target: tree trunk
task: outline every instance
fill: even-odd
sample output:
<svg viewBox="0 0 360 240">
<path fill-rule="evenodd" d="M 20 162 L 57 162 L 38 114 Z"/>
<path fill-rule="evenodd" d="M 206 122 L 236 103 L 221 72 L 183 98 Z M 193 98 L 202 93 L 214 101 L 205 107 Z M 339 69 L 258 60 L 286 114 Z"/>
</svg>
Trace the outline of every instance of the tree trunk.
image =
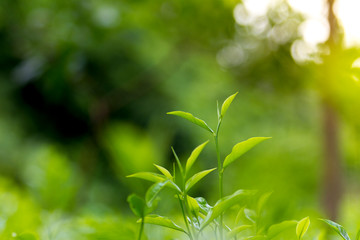
<svg viewBox="0 0 360 240">
<path fill-rule="evenodd" d="M 324 141 L 324 178 L 323 201 L 326 213 L 330 219 L 335 220 L 337 216 L 342 194 L 342 181 L 341 160 L 341 156 L 339 148 L 339 142 L 338 138 L 339 126 L 337 113 L 330 98 L 331 94 L 330 89 L 323 85 L 323 93 L 322 107 L 323 111 Z M 327 44 L 330 50 L 330 55 L 332 55 L 341 47 L 341 42 L 340 40 L 341 36 L 339 27 L 333 9 L 334 0 L 328 0 L 328 20 L 330 28 L 330 32 Z M 331 81 L 336 81 L 340 79 L 335 79 L 331 69 L 331 62 L 333 58 L 330 56 L 328 65 L 326 61 L 324 61 L 326 74 L 325 72 L 323 76 L 327 79 L 322 79 L 322 84 L 332 84 Z"/>
</svg>

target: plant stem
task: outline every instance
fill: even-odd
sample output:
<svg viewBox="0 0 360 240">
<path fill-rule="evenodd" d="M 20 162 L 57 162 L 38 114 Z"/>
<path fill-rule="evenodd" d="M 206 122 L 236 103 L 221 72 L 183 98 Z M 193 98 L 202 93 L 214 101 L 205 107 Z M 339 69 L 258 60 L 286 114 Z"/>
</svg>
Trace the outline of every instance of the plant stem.
<svg viewBox="0 0 360 240">
<path fill-rule="evenodd" d="M 139 232 L 138 239 L 139 240 L 141 240 L 142 234 L 144 227 L 144 217 L 142 217 L 142 219 Z"/>
<path fill-rule="evenodd" d="M 220 199 L 224 198 L 223 197 L 223 173 L 222 164 L 220 156 L 220 151 L 218 141 L 218 136 L 220 127 L 222 120 L 222 119 L 220 116 L 218 119 L 218 123 L 216 131 L 214 136 L 215 140 L 216 149 L 218 166 L 218 170 L 219 186 L 219 191 Z M 223 240 L 223 215 L 221 212 L 220 217 L 220 224 L 219 226 L 220 240 Z"/>
<path fill-rule="evenodd" d="M 186 218 L 185 209 L 184 211 L 183 201 L 181 199 L 179 194 L 177 195 L 178 197 L 181 208 L 184 220 L 185 223 L 188 231 L 188 235 L 190 239 L 191 240 L 193 240 L 193 237 L 191 232 L 190 227 Z"/>
</svg>

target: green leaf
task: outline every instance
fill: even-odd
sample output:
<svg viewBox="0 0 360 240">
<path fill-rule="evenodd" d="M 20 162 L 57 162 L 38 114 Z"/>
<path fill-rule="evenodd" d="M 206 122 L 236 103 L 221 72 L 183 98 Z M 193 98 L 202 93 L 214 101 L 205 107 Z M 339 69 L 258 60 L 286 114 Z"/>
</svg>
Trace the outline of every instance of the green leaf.
<svg viewBox="0 0 360 240">
<path fill-rule="evenodd" d="M 239 226 L 234 228 L 229 232 L 227 234 L 227 238 L 229 238 L 229 239 L 234 237 L 239 233 L 248 229 L 252 227 L 252 225 L 241 225 L 243 226 Z"/>
<path fill-rule="evenodd" d="M 196 117 L 195 117 L 190 113 L 185 112 L 181 111 L 174 111 L 166 113 L 170 115 L 175 115 L 183 118 L 203 128 L 212 133 L 213 133 L 213 130 L 202 120 Z"/>
<path fill-rule="evenodd" d="M 207 226 L 209 224 L 216 218 L 226 211 L 226 210 L 235 205 L 239 202 L 244 199 L 244 197 L 252 195 L 255 191 L 243 190 L 238 190 L 233 194 L 229 196 L 223 198 L 218 201 L 212 209 L 211 209 L 206 217 L 202 223 L 200 228 L 201 230 Z"/>
<path fill-rule="evenodd" d="M 296 227 L 296 234 L 299 240 L 301 240 L 303 236 L 304 236 L 308 229 L 310 224 L 310 220 L 309 217 L 306 217 L 304 218 L 298 222 L 298 223 Z"/>
<path fill-rule="evenodd" d="M 16 240 L 36 240 L 39 238 L 35 237 L 35 235 L 31 233 L 23 233 L 15 237 Z"/>
<path fill-rule="evenodd" d="M 127 200 L 129 203 L 131 209 L 136 216 L 141 218 L 145 216 L 144 215 L 146 205 L 144 199 L 143 199 L 135 194 L 131 194 L 127 199 Z"/>
<path fill-rule="evenodd" d="M 208 213 L 212 208 L 203 197 L 199 197 L 195 198 L 199 206 L 203 213 L 208 214 Z"/>
<path fill-rule="evenodd" d="M 156 183 L 151 186 L 146 193 L 145 197 L 146 203 L 148 207 L 151 207 L 153 202 L 157 196 L 169 181 L 170 180 L 166 180 L 166 181 Z"/>
<path fill-rule="evenodd" d="M 185 177 L 188 173 L 189 173 L 190 169 L 193 165 L 197 159 L 199 155 L 202 151 L 205 146 L 206 146 L 209 141 L 207 141 L 205 142 L 194 149 L 191 154 L 186 163 Z"/>
<path fill-rule="evenodd" d="M 360 229 L 359 229 L 356 236 L 356 240 L 360 240 Z"/>
<path fill-rule="evenodd" d="M 200 210 L 200 207 L 198 203 L 195 198 L 193 198 L 187 195 L 187 199 L 189 208 L 192 213 L 197 217 Z"/>
<path fill-rule="evenodd" d="M 268 230 L 268 238 L 270 239 L 274 238 L 281 233 L 286 231 L 295 226 L 296 226 L 297 222 L 298 221 L 292 220 L 287 220 L 289 221 L 284 221 L 280 223 L 272 225 Z"/>
<path fill-rule="evenodd" d="M 348 234 L 344 228 L 340 225 L 330 220 L 324 219 L 319 219 L 322 221 L 326 223 L 334 230 L 345 240 L 350 240 L 350 238 Z"/>
<path fill-rule="evenodd" d="M 171 220 L 169 218 L 157 215 L 149 215 L 144 218 L 144 221 L 145 223 L 157 225 L 172 229 L 182 232 L 187 234 L 187 232 L 182 228 L 176 224 Z M 141 222 L 142 220 L 143 219 L 139 219 L 138 222 Z"/>
<path fill-rule="evenodd" d="M 246 208 L 245 207 L 244 212 L 245 216 L 250 222 L 255 223 L 257 218 L 257 214 L 256 211 Z"/>
<path fill-rule="evenodd" d="M 234 146 L 231 153 L 226 157 L 224 161 L 223 166 L 224 169 L 230 164 L 236 160 L 245 153 L 261 142 L 267 139 L 270 139 L 270 137 L 254 137 L 239 143 Z"/>
<path fill-rule="evenodd" d="M 164 176 L 151 172 L 140 172 L 130 175 L 126 176 L 129 178 L 138 178 L 146 180 L 153 182 L 158 182 L 166 180 Z"/>
<path fill-rule="evenodd" d="M 173 178 L 170 172 L 165 168 L 161 166 L 154 164 L 155 167 L 167 178 L 172 180 Z"/>
<path fill-rule="evenodd" d="M 238 93 L 237 91 L 236 93 L 230 96 L 223 102 L 221 110 L 221 118 L 223 118 L 226 112 L 233 100 L 236 96 Z"/>
<path fill-rule="evenodd" d="M 185 191 L 188 192 L 194 185 L 208 174 L 217 168 L 212 168 L 214 169 L 205 170 L 195 174 L 188 180 L 187 181 L 185 185 Z"/>
</svg>

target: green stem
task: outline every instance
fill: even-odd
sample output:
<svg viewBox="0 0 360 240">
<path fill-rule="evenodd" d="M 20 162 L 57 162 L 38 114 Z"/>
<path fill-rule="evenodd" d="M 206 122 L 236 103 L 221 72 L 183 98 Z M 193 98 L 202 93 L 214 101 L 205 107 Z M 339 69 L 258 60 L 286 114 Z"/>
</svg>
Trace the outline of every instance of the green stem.
<svg viewBox="0 0 360 240">
<path fill-rule="evenodd" d="M 193 240 L 193 237 L 191 232 L 190 227 L 186 218 L 185 209 L 184 211 L 183 201 L 181 199 L 179 194 L 177 195 L 178 197 L 181 208 L 184 220 L 185 223 L 188 231 L 188 235 L 190 239 L 191 240 Z"/>
<path fill-rule="evenodd" d="M 142 217 L 142 219 L 139 232 L 138 239 L 139 240 L 141 240 L 142 234 L 144 227 L 144 217 Z"/>
<path fill-rule="evenodd" d="M 217 128 L 214 136 L 215 140 L 216 149 L 218 166 L 218 170 L 219 186 L 219 191 L 220 199 L 224 198 L 223 197 L 223 173 L 222 164 L 220 156 L 220 151 L 218 142 L 218 138 L 220 126 L 222 121 L 221 117 L 219 117 L 218 122 Z M 219 226 L 220 240 L 223 240 L 223 215 L 221 212 L 220 217 L 220 224 Z"/>
</svg>

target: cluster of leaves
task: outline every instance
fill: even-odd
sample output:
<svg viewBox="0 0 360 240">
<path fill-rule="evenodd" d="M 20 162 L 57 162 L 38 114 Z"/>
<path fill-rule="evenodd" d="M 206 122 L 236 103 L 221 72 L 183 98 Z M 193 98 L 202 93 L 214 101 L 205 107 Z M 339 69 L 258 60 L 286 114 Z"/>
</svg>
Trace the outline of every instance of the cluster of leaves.
<svg viewBox="0 0 360 240">
<path fill-rule="evenodd" d="M 176 162 L 174 163 L 172 173 L 167 169 L 161 166 L 154 164 L 161 174 L 150 172 L 140 172 L 127 176 L 143 179 L 154 183 L 147 191 L 144 198 L 137 195 L 133 194 L 128 197 L 128 201 L 133 212 L 139 218 L 138 223 L 141 224 L 137 240 L 141 240 L 144 228 L 144 224 L 152 224 L 175 230 L 185 234 L 191 240 L 195 240 L 208 238 L 213 239 L 236 239 L 240 236 L 243 239 L 253 239 L 262 240 L 279 239 L 279 237 L 292 238 L 296 235 L 297 240 L 302 240 L 310 225 L 310 217 L 305 217 L 299 221 L 293 220 L 288 220 L 268 226 L 264 225 L 262 219 L 264 206 L 271 195 L 271 192 L 259 195 L 255 190 L 238 190 L 234 193 L 228 196 L 223 197 L 223 183 L 222 179 L 225 168 L 238 159 L 245 153 L 261 142 L 270 138 L 268 137 L 254 137 L 242 142 L 236 144 L 228 155 L 221 162 L 218 141 L 219 129 L 225 114 L 237 93 L 235 93 L 226 99 L 222 105 L 221 110 L 218 105 L 218 124 L 215 132 L 205 121 L 198 118 L 189 113 L 181 111 L 176 111 L 170 112 L 167 114 L 179 116 L 197 125 L 211 133 L 214 136 L 218 162 L 219 192 L 220 199 L 213 206 L 209 205 L 206 199 L 202 197 L 195 197 L 188 195 L 193 186 L 210 173 L 214 171 L 216 168 L 209 169 L 201 171 L 190 176 L 190 170 L 209 141 L 203 143 L 196 147 L 188 158 L 184 166 L 173 148 L 172 149 Z M 179 203 L 179 209 L 183 217 L 185 228 L 179 225 L 169 218 L 155 214 L 152 214 L 156 209 L 160 200 L 159 194 L 166 186 L 175 192 L 175 196 Z M 330 220 L 324 219 L 319 219 L 327 224 L 333 229 L 345 240 L 350 240 L 350 237 L 342 226 Z M 225 223 L 223 217 L 226 211 L 235 208 L 236 205 L 239 209 L 231 227 Z M 253 209 L 248 208 L 248 203 L 255 200 L 256 205 Z M 356 240 L 360 240 L 360 230 L 356 236 Z M 180 175 L 176 174 L 176 164 Z"/>
</svg>

